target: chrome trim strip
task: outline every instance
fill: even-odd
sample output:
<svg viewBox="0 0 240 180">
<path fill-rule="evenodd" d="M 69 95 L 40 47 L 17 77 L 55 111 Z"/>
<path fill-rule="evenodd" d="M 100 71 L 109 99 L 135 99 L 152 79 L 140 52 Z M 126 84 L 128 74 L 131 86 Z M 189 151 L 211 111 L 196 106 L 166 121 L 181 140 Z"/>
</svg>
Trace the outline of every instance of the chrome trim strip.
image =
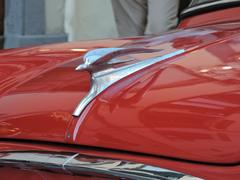
<svg viewBox="0 0 240 180">
<path fill-rule="evenodd" d="M 168 54 L 153 58 L 140 61 L 134 63 L 129 65 L 125 65 L 115 68 L 111 65 L 116 64 L 123 64 L 129 61 L 134 61 L 130 57 L 127 61 L 119 59 L 112 58 L 108 59 L 104 58 L 112 53 L 116 54 L 120 51 L 124 51 L 124 48 L 102 48 L 104 49 L 99 49 L 91 51 L 85 55 L 84 60 L 84 64 L 79 65 L 75 70 L 88 70 L 91 74 L 91 88 L 88 94 L 79 104 L 73 113 L 73 117 L 74 116 L 78 117 L 90 102 L 98 95 L 110 86 L 120 80 L 136 72 L 152 65 L 159 62 L 167 59 L 184 53 L 186 51 L 183 49 L 181 49 Z M 135 49 L 133 53 L 150 53 L 156 51 L 151 49 Z M 126 53 L 122 54 L 127 57 Z M 133 52 L 129 51 L 129 55 Z M 100 67 L 100 70 L 97 68 Z M 99 63 L 96 65 L 94 64 Z M 130 49 L 125 49 L 128 50 Z"/>
<path fill-rule="evenodd" d="M 182 10 L 181 16 L 185 16 L 183 15 L 196 11 L 213 6 L 223 5 L 227 3 L 236 3 L 240 1 L 238 0 L 217 0 L 219 1 L 211 2 L 207 3 L 191 7 L 188 8 L 183 11 Z"/>
<path fill-rule="evenodd" d="M 28 152 L 0 152 L 0 166 L 7 167 L 12 167 L 16 168 L 32 170 L 51 171 L 56 173 L 76 175 L 80 175 L 79 176 L 88 174 L 89 175 L 100 176 L 104 175 L 112 177 L 135 179 L 149 180 L 166 179 L 174 180 L 181 179 L 181 180 L 188 179 L 200 179 L 182 173 L 158 167 L 139 163 L 120 160 L 112 159 L 108 159 L 100 157 L 88 156 L 79 154 L 71 153 L 42 152 L 26 151 Z"/>
</svg>

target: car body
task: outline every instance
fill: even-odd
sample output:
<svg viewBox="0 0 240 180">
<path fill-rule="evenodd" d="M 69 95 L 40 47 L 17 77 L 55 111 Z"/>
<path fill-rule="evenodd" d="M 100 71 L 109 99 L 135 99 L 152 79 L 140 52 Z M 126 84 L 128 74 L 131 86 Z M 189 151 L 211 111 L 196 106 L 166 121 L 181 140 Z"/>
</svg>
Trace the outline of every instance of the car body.
<svg viewBox="0 0 240 180">
<path fill-rule="evenodd" d="M 0 55 L 0 173 L 2 178 L 15 179 L 106 179 L 110 178 L 147 179 L 240 179 L 239 155 L 240 119 L 240 9 L 238 1 L 221 1 L 199 4 L 192 3 L 181 15 L 182 19 L 177 29 L 164 34 L 152 36 L 47 45 L 37 47 L 3 50 Z"/>
</svg>

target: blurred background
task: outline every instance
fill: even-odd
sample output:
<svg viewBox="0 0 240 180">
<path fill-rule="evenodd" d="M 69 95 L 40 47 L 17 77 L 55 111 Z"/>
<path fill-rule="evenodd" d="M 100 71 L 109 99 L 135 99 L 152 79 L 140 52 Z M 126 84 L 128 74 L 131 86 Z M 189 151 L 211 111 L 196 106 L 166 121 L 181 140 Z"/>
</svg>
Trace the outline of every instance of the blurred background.
<svg viewBox="0 0 240 180">
<path fill-rule="evenodd" d="M 112 7 L 111 0 L 0 0 L 0 48 L 8 48 L 23 47 L 42 44 L 72 41 L 111 38 L 119 37 Z M 183 1 L 187 3 L 187 0 Z"/>
<path fill-rule="evenodd" d="M 1 48 L 8 48 L 19 47 L 49 43 L 83 40 L 106 38 L 113 38 L 118 36 L 115 23 L 111 5 L 111 1 L 107 0 L 33 0 L 0 0 L 0 22 L 1 44 Z"/>
</svg>

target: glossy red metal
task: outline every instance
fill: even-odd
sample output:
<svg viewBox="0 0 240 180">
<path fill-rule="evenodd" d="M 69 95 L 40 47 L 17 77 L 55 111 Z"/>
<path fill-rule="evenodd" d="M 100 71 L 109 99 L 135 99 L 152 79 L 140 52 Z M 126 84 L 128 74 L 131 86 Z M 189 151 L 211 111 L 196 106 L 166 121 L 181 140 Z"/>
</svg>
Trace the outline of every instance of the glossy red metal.
<svg viewBox="0 0 240 180">
<path fill-rule="evenodd" d="M 141 46 L 163 49 L 163 51 L 155 53 L 140 56 L 142 59 L 159 56 L 175 49 L 185 49 L 186 52 L 182 55 L 166 60 L 146 69 L 133 74 L 110 87 L 96 98 L 83 115 L 71 128 L 73 136 L 71 143 L 77 144 L 138 152 L 194 161 L 199 162 L 203 162 L 225 164 L 237 163 L 240 159 L 238 142 L 240 135 L 237 131 L 240 127 L 239 121 L 240 117 L 240 83 L 240 59 L 239 46 L 240 38 L 239 34 L 240 30 L 237 24 L 228 24 L 202 28 L 192 30 L 192 32 L 186 29 L 187 36 L 184 36 L 184 31 L 174 33 L 170 35 L 168 41 L 159 43 L 157 37 L 153 38 L 149 41 L 145 40 L 145 44 L 141 43 Z"/>
<path fill-rule="evenodd" d="M 240 158 L 239 154 L 240 148 L 238 141 L 239 137 L 240 101 L 240 23 L 231 23 L 207 26 L 183 30 L 178 30 L 164 35 L 151 37 L 113 40 L 107 40 L 91 42 L 50 45 L 25 49 L 5 50 L 0 55 L 0 139 L 24 139 L 57 142 L 119 150 L 129 152 L 124 154 L 117 154 L 105 151 L 97 152 L 101 155 L 144 162 L 206 178 L 218 179 L 233 178 L 239 177 L 239 166 L 235 165 L 239 162 Z M 136 48 L 140 47 L 151 48 L 159 51 L 151 53 L 130 55 L 139 60 L 161 56 L 182 49 L 185 53 L 166 60 L 133 74 L 111 86 L 96 98 L 85 110 L 79 118 L 74 118 L 72 114 L 77 105 L 88 92 L 90 87 L 90 77 L 88 73 L 75 71 L 76 67 L 82 62 L 81 56 L 89 50 L 105 47 L 115 47 Z M 9 146 L 5 144 L 0 149 L 23 149 L 22 144 Z M 44 145 L 40 144 L 35 149 L 40 148 L 44 149 Z M 140 157 L 133 153 L 144 153 Z M 86 153 L 94 153 L 87 149 Z M 167 158 L 176 158 L 173 161 Z M 196 164 L 200 162 L 206 164 Z"/>
<path fill-rule="evenodd" d="M 181 21 L 178 27 L 179 28 L 187 28 L 203 26 L 212 24 L 216 24 L 234 22 L 239 22 L 240 20 L 240 7 L 234 7 L 236 8 L 222 9 L 224 10 L 212 11 L 213 12 L 198 14 L 200 15 L 191 16 Z"/>
<path fill-rule="evenodd" d="M 80 45 L 77 43 L 57 45 L 50 45 L 24 49 L 7 50 L 3 50 L 0 55 L 0 130 L 0 136 L 6 138 L 31 139 L 37 140 L 65 142 L 66 131 L 72 120 L 72 112 L 82 98 L 86 95 L 89 90 L 90 82 L 90 77 L 88 72 L 76 72 L 75 69 L 83 60 L 79 58 L 91 48 L 98 48 L 98 42 L 93 43 L 87 42 Z M 101 41 L 100 45 L 106 43 L 110 46 L 121 44 L 127 40 L 119 40 L 118 43 L 109 40 L 107 41 Z"/>
</svg>

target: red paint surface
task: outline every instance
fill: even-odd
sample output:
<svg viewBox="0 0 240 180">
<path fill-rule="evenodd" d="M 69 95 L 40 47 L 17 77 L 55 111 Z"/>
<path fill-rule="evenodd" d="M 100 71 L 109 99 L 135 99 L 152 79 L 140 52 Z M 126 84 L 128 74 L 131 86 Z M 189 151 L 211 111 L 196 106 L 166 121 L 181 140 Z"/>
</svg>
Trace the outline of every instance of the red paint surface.
<svg viewBox="0 0 240 180">
<path fill-rule="evenodd" d="M 66 44 L 43 46 L 34 48 L 3 51 L 0 58 L 0 138 L 26 139 L 67 143 L 131 151 L 195 161 L 226 164 L 236 163 L 240 161 L 239 152 L 240 148 L 239 144 L 240 94 L 239 78 L 240 58 L 239 46 L 240 38 L 240 24 L 231 24 L 219 25 L 178 31 L 161 36 L 134 39 L 128 39 Z M 75 59 L 88 50 L 103 47 L 120 47 L 118 46 L 154 48 L 159 52 L 131 56 L 139 60 L 159 56 L 182 49 L 187 52 L 183 55 L 164 61 L 144 70 L 138 72 L 113 85 L 96 98 L 89 110 L 81 125 L 77 127 L 78 119 L 71 115 L 77 105 L 89 90 L 90 82 L 88 73 L 75 71 L 75 67 L 82 62 L 81 58 Z M 170 161 L 165 161 L 164 168 L 171 167 L 177 170 L 182 169 L 194 174 L 199 174 L 192 164 L 175 164 Z M 207 177 L 211 174 L 224 174 L 218 166 L 213 171 L 204 166 L 203 170 L 199 173 Z M 76 131 L 76 140 L 66 140 L 66 132 L 73 136 Z M 233 168 L 227 173 L 233 176 L 240 173 Z"/>
<path fill-rule="evenodd" d="M 6 138 L 28 139 L 65 142 L 66 131 L 73 118 L 72 113 L 81 99 L 86 95 L 89 90 L 90 84 L 90 77 L 88 72 L 76 72 L 75 69 L 82 61 L 81 56 L 92 48 L 100 47 L 97 42 L 93 43 L 89 42 L 83 43 L 74 43 L 55 45 L 50 45 L 24 49 L 17 49 L 3 50 L 0 54 L 0 136 Z M 100 45 L 108 42 L 108 46 L 120 45 L 128 40 L 120 40 L 116 42 L 110 40 L 108 41 L 101 41 Z"/>
<path fill-rule="evenodd" d="M 234 7 L 236 8 L 222 9 L 224 10 L 213 11 L 208 13 L 204 13 L 197 15 L 189 17 L 181 21 L 178 27 L 179 28 L 184 28 L 197 27 L 205 25 L 216 24 L 234 22 L 239 22 L 240 20 L 240 7 Z"/>
<path fill-rule="evenodd" d="M 239 131 L 240 125 L 240 53 L 239 48 L 240 36 L 232 34 L 224 28 L 231 26 L 216 26 L 215 28 L 207 29 L 199 29 L 190 33 L 185 37 L 181 37 L 180 33 L 171 34 L 168 42 L 160 44 L 154 43 L 154 37 L 150 42 L 145 44 L 146 47 L 165 49 L 158 54 L 174 51 L 174 49 L 185 49 L 186 53 L 177 57 L 172 58 L 167 61 L 163 61 L 151 67 L 136 73 L 113 85 L 96 98 L 80 127 L 73 125 L 72 128 L 76 133 L 76 127 L 79 135 L 71 142 L 84 145 L 125 150 L 135 152 L 139 152 L 195 161 L 199 162 L 222 163 L 237 163 L 240 159 L 239 153 L 240 149 L 239 141 L 240 135 Z M 157 57 L 157 53 L 151 54 Z M 140 58 L 147 58 L 141 55 Z"/>
</svg>

